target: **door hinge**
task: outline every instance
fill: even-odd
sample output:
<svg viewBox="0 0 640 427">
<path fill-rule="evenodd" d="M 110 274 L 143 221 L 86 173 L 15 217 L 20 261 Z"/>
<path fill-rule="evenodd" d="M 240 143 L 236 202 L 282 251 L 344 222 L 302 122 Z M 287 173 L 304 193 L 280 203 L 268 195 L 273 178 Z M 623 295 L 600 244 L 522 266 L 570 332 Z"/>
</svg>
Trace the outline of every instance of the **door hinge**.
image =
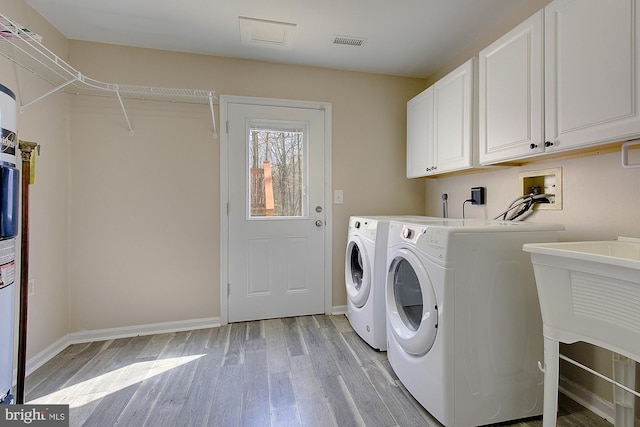
<svg viewBox="0 0 640 427">
<path fill-rule="evenodd" d="M 227 133 L 228 135 L 229 131 L 228 121 L 225 122 L 226 133 Z"/>
<path fill-rule="evenodd" d="M 229 204 L 227 201 L 226 208 L 227 216 L 229 216 Z"/>
<path fill-rule="evenodd" d="M 230 293 L 231 287 L 229 282 L 227 285 L 227 296 L 230 296 Z"/>
</svg>

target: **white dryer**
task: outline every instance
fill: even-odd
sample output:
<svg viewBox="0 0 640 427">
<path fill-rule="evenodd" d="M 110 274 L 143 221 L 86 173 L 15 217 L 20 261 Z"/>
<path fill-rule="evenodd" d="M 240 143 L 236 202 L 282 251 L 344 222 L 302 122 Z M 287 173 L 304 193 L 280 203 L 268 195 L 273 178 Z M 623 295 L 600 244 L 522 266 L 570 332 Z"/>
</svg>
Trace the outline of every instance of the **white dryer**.
<svg viewBox="0 0 640 427">
<path fill-rule="evenodd" d="M 386 350 L 386 318 L 384 289 L 386 281 L 386 262 L 388 230 L 390 220 L 427 220 L 431 217 L 409 216 L 373 216 L 367 217 L 351 216 L 349 222 L 348 236 L 345 263 L 345 278 L 347 297 L 347 317 L 355 332 L 372 347 L 382 351 Z"/>
<path fill-rule="evenodd" d="M 563 226 L 513 222 L 450 219 L 437 222 L 391 222 L 389 226 L 386 291 L 388 357 L 390 364 L 402 383 L 421 405 L 444 425 L 459 427 L 484 425 L 540 415 L 543 402 L 543 376 L 536 363 L 543 358 L 542 324 L 532 265 L 522 247 L 525 242 L 554 242 Z"/>
</svg>

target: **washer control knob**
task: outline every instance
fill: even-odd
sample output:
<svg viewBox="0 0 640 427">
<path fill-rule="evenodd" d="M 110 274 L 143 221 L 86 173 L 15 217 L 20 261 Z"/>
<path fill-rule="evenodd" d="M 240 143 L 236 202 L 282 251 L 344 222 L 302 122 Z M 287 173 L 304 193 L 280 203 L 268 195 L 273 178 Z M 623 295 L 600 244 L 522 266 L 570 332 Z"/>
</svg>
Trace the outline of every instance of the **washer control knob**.
<svg viewBox="0 0 640 427">
<path fill-rule="evenodd" d="M 414 234 L 413 230 L 412 230 L 408 228 L 404 228 L 402 234 L 405 239 L 410 239 L 412 238 Z"/>
<path fill-rule="evenodd" d="M 358 221 L 357 220 L 354 224 L 354 228 L 359 229 L 360 227 L 360 222 Z"/>
</svg>

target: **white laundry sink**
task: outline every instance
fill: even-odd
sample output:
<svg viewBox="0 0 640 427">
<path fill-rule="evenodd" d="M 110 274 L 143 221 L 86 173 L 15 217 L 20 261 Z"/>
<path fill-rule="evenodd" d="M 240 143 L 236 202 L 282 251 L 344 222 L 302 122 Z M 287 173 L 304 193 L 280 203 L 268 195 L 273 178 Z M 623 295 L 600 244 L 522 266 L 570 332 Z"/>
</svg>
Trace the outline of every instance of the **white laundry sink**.
<svg viewBox="0 0 640 427">
<path fill-rule="evenodd" d="M 634 396 L 621 393 L 621 387 L 640 397 L 634 389 L 635 367 L 633 363 L 620 358 L 616 353 L 636 361 L 640 361 L 640 239 L 620 237 L 615 241 L 566 242 L 542 244 L 524 244 L 523 250 L 531 253 L 543 322 L 544 348 L 544 364 L 539 365 L 544 372 L 544 398 L 543 427 L 554 427 L 556 422 L 559 365 L 558 358 L 577 364 L 573 360 L 559 354 L 559 342 L 569 343 L 584 341 L 613 351 L 614 377 L 625 380 L 620 382 L 598 375 L 614 384 L 615 426 L 630 427 L 634 425 Z M 578 364 L 591 372 L 596 373 L 585 366 Z"/>
<path fill-rule="evenodd" d="M 600 346 L 605 347 L 636 360 L 640 359 L 640 239 L 622 237 L 613 241 L 564 242 L 543 244 L 525 244 L 523 249 L 531 254 L 542 313 L 545 336 L 563 342 L 585 341 Z"/>
</svg>

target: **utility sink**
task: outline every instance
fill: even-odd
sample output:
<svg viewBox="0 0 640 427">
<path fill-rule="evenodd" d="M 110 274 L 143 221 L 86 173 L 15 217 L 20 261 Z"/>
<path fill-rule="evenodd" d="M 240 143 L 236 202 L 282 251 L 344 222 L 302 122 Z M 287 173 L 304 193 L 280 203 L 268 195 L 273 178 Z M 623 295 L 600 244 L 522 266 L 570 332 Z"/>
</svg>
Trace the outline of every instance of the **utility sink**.
<svg viewBox="0 0 640 427">
<path fill-rule="evenodd" d="M 615 241 L 565 242 L 540 244 L 524 244 L 523 250 L 531 253 L 543 323 L 544 347 L 544 364 L 539 364 L 544 373 L 544 396 L 543 427 L 554 427 L 556 423 L 559 365 L 559 358 L 577 365 L 614 384 L 615 426 L 632 427 L 634 423 L 634 404 L 633 395 L 640 396 L 633 388 L 635 384 L 635 365 L 630 359 L 640 362 L 640 239 L 620 237 Z M 616 381 L 599 374 L 559 353 L 559 342 L 571 343 L 581 340 L 613 351 L 613 371 Z"/>
<path fill-rule="evenodd" d="M 640 269 L 640 239 L 633 238 L 619 237 L 618 240 L 612 241 L 563 242 L 548 244 L 537 244 L 525 245 L 524 250 L 529 252 L 556 256 L 574 259 L 579 259 L 603 264 L 623 266 L 636 269 Z"/>
<path fill-rule="evenodd" d="M 636 360 L 640 359 L 640 239 L 621 237 L 614 241 L 564 242 L 541 244 L 524 244 L 523 250 L 531 253 L 542 314 L 545 336 L 563 342 L 585 341 L 600 346 L 605 347 Z"/>
</svg>

